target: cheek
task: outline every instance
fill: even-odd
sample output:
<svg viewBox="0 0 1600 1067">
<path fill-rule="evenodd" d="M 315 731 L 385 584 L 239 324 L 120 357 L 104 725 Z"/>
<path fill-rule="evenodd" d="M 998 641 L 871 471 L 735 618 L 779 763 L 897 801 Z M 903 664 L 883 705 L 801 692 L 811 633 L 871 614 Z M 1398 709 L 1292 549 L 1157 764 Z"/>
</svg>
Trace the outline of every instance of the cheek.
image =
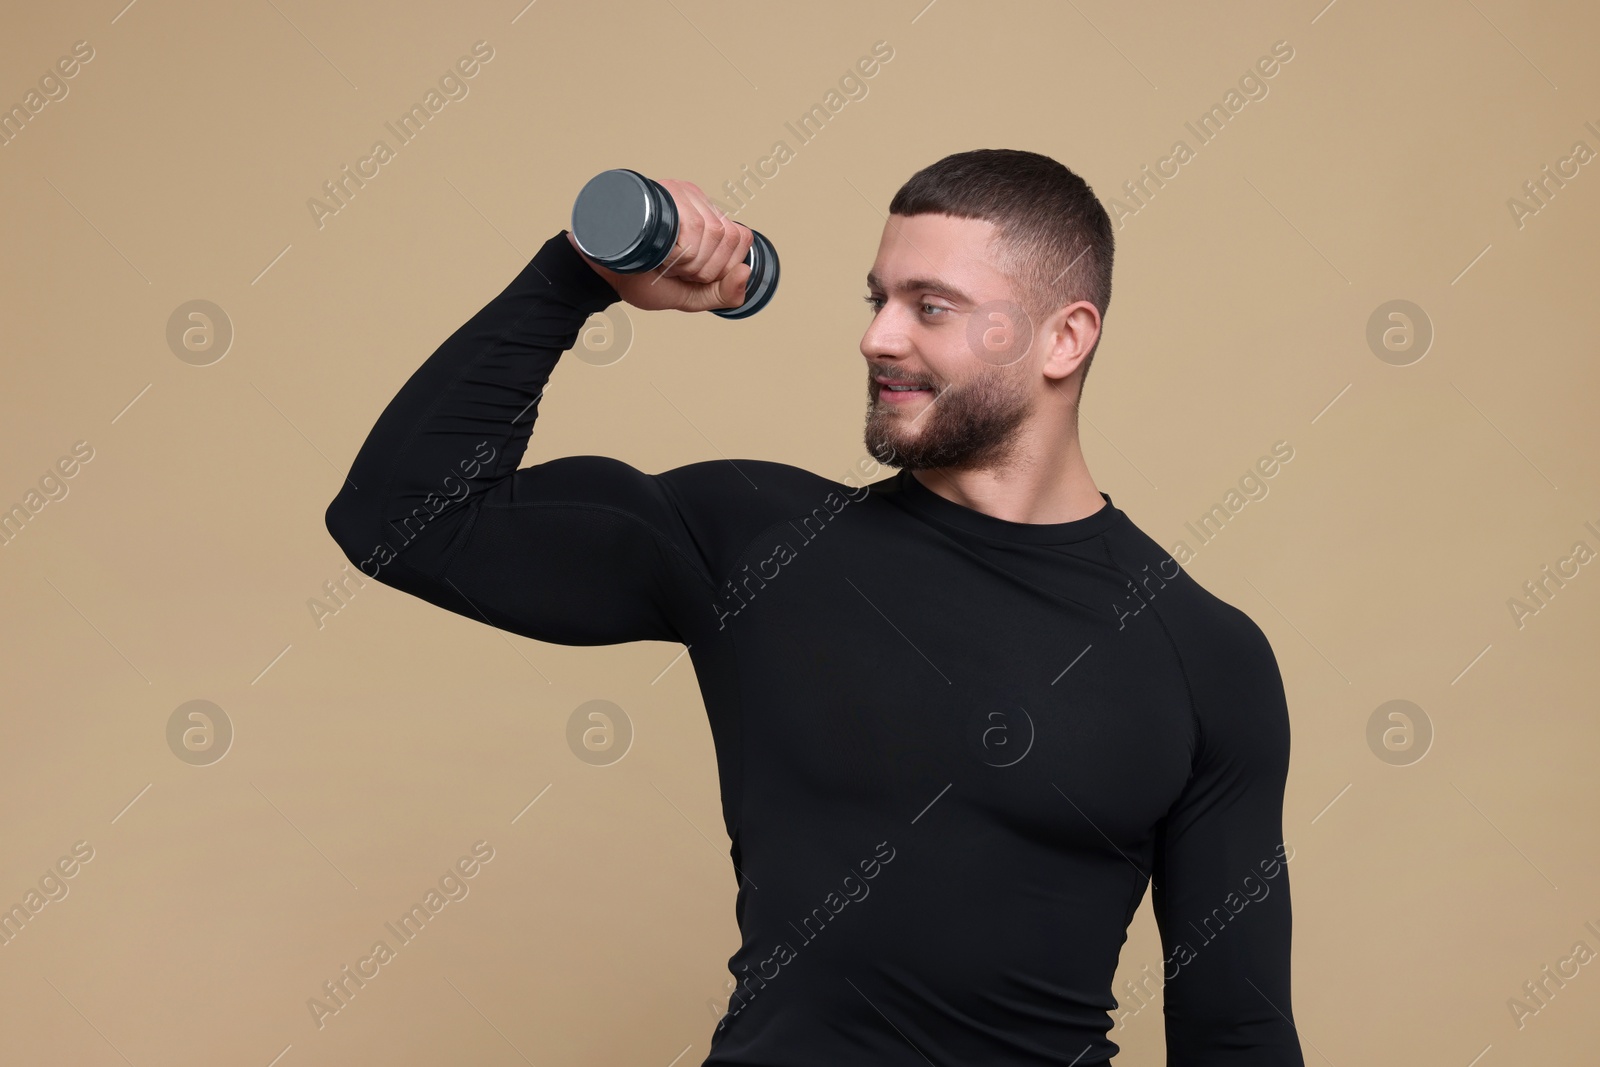
<svg viewBox="0 0 1600 1067">
<path fill-rule="evenodd" d="M 962 332 L 952 324 L 937 331 L 923 329 L 915 337 L 916 348 L 922 357 L 920 364 L 928 376 L 941 386 L 966 386 L 983 369 L 979 361 L 975 359 Z"/>
</svg>

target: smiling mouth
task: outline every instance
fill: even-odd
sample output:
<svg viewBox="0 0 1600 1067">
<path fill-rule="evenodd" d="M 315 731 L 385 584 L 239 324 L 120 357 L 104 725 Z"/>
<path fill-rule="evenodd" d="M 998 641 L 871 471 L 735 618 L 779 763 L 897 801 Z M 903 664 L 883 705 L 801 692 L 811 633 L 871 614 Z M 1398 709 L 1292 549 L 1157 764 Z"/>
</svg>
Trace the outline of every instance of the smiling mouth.
<svg viewBox="0 0 1600 1067">
<path fill-rule="evenodd" d="M 892 404 L 898 404 L 908 402 L 920 396 L 932 396 L 932 388 L 913 386 L 892 386 L 880 385 L 878 399 L 880 403 L 885 402 Z"/>
<path fill-rule="evenodd" d="M 875 376 L 872 380 L 877 386 L 877 398 L 879 402 L 895 404 L 905 402 L 921 396 L 933 394 L 935 389 L 931 386 L 901 379 L 881 378 Z"/>
</svg>

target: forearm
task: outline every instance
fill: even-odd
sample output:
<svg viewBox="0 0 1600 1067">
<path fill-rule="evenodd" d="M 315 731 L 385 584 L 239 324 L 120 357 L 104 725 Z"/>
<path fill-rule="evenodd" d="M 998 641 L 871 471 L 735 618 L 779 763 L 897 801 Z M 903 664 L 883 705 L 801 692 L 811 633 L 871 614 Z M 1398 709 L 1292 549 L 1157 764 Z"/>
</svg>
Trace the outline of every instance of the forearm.
<svg viewBox="0 0 1600 1067">
<path fill-rule="evenodd" d="M 336 542 L 370 576 L 384 580 L 386 568 L 427 575 L 436 571 L 474 504 L 493 486 L 511 477 L 527 449 L 541 394 L 561 353 L 573 345 L 586 317 L 616 301 L 617 293 L 572 247 L 565 232 L 548 240 L 507 287 L 450 336 L 407 380 L 379 417 L 354 460 L 348 480 L 326 511 L 325 522 Z"/>
<path fill-rule="evenodd" d="M 1286 852 L 1263 852 L 1263 859 L 1211 908 L 1167 909 L 1168 940 L 1179 945 L 1166 960 L 1165 1027 L 1168 1067 L 1303 1067 L 1304 1062 L 1293 1013 L 1290 977 L 1291 918 L 1288 867 L 1277 858 Z"/>
</svg>

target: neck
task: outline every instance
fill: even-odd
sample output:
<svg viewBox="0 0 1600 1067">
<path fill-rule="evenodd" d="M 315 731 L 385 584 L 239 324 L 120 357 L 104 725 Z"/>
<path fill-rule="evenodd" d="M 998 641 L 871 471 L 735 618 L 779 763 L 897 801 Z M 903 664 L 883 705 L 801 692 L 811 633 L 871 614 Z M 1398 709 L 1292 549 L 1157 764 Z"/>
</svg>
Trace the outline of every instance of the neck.
<svg viewBox="0 0 1600 1067">
<path fill-rule="evenodd" d="M 1021 433 L 1017 448 L 1012 449 L 1010 458 L 995 467 L 967 469 L 931 468 L 911 471 L 922 485 L 948 500 L 999 519 L 1022 523 L 1060 523 L 1087 517 L 1106 505 L 1085 461 L 1075 429 L 1062 433 L 1057 441 L 1036 440 L 1036 435 Z"/>
</svg>

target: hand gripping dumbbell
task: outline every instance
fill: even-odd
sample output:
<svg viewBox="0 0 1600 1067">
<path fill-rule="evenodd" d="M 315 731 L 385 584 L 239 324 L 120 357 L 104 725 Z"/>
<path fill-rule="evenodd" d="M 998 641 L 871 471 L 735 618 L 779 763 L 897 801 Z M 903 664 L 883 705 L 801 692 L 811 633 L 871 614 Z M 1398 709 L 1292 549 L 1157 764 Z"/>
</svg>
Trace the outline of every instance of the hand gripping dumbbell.
<svg viewBox="0 0 1600 1067">
<path fill-rule="evenodd" d="M 621 274 L 645 273 L 665 262 L 678 238 L 678 212 L 673 198 L 663 185 L 630 169 L 610 169 L 595 176 L 584 185 L 573 206 L 571 232 L 581 252 L 605 268 Z M 727 319 L 745 318 L 764 307 L 775 292 L 779 274 L 779 261 L 773 244 L 758 231 L 753 231 L 753 241 L 744 262 L 751 267 L 744 302 L 735 308 L 713 308 L 711 313 Z"/>
</svg>

